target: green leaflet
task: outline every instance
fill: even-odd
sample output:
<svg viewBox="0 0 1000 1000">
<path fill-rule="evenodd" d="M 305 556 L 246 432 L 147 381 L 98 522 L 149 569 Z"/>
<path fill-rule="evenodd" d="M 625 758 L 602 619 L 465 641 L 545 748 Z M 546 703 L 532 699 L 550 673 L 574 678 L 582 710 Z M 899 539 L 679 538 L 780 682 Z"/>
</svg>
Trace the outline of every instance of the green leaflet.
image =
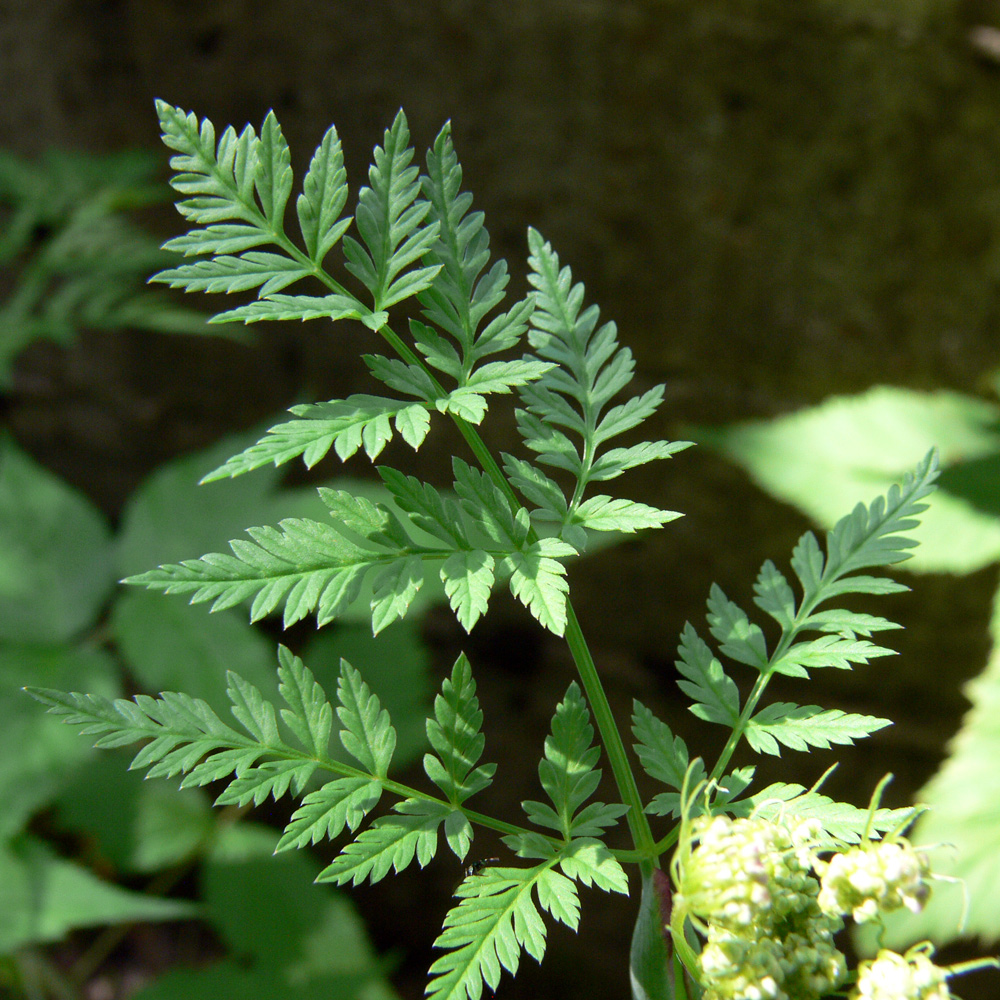
<svg viewBox="0 0 1000 1000">
<path fill-rule="evenodd" d="M 264 438 L 230 459 L 203 479 L 203 483 L 241 474 L 273 463 L 276 467 L 301 455 L 307 468 L 317 464 L 332 448 L 343 461 L 363 447 L 370 458 L 376 458 L 393 436 L 393 427 L 415 451 L 425 439 L 431 421 L 427 409 L 423 404 L 356 393 L 344 400 L 294 406 L 290 409 L 299 419 L 278 424 L 270 428 Z"/>
<path fill-rule="evenodd" d="M 491 782 L 496 769 L 495 764 L 477 765 L 486 743 L 481 728 L 483 718 L 475 692 L 476 687 L 467 658 L 462 654 L 455 662 L 450 678 L 446 678 L 434 703 L 434 718 L 427 720 L 427 736 L 436 754 L 425 754 L 424 766 L 428 775 L 454 805 L 459 805 L 472 795 L 486 788 Z"/>
<path fill-rule="evenodd" d="M 357 885 L 366 880 L 378 882 L 391 871 L 400 872 L 416 859 L 422 869 L 437 852 L 439 827 L 452 811 L 446 804 L 434 801 L 412 798 L 394 804 L 394 815 L 382 817 L 345 846 L 337 858 L 320 873 L 316 881 Z"/>
<path fill-rule="evenodd" d="M 339 218 L 349 196 L 340 141 L 335 127 L 331 125 L 314 154 L 303 182 L 303 191 L 296 201 L 296 210 L 304 242 L 310 258 L 316 265 L 321 265 L 324 258 L 350 225 L 351 218 Z"/>
<path fill-rule="evenodd" d="M 816 818 L 821 822 L 824 830 L 832 840 L 850 844 L 860 842 L 869 821 L 869 811 L 846 803 L 837 802 L 818 792 L 806 789 L 798 784 L 778 782 L 765 787 L 755 794 L 728 804 L 726 811 L 739 818 L 753 814 L 765 819 L 775 818 L 780 815 L 788 819 L 801 819 Z M 882 833 L 905 826 L 914 816 L 914 809 L 891 809 L 881 808 L 876 811 L 870 828 Z"/>
<path fill-rule="evenodd" d="M 569 502 L 553 481 L 515 460 L 507 459 L 507 475 L 526 498 L 540 507 L 534 516 L 563 524 L 566 539 L 579 546 L 586 530 L 631 532 L 643 528 L 660 526 L 680 515 L 629 501 L 603 496 L 582 500 L 589 483 L 614 478 L 633 466 L 671 455 L 688 446 L 689 442 L 647 442 L 627 448 L 601 450 L 611 438 L 635 427 L 654 413 L 662 398 L 662 385 L 606 410 L 607 403 L 631 382 L 634 365 L 630 350 L 619 347 L 614 323 L 597 327 L 598 309 L 592 306 L 582 310 L 584 286 L 573 283 L 569 267 L 560 268 L 558 256 L 535 230 L 529 230 L 530 262 L 535 304 L 529 341 L 539 358 L 555 366 L 519 390 L 524 409 L 517 410 L 518 427 L 527 447 L 538 454 L 539 462 L 571 473 L 576 482 Z"/>
<path fill-rule="evenodd" d="M 430 208 L 429 203 L 419 198 L 420 188 L 417 168 L 410 165 L 414 150 L 408 146 L 409 133 L 405 115 L 400 110 L 391 128 L 385 131 L 383 146 L 375 148 L 373 165 L 369 171 L 370 185 L 360 189 L 355 221 L 362 242 L 346 236 L 343 241 L 347 269 L 359 279 L 373 296 L 373 311 L 384 310 L 428 287 L 439 267 L 432 265 L 409 270 L 409 266 L 421 258 L 436 238 L 439 226 L 435 223 L 421 225 Z"/>
<path fill-rule="evenodd" d="M 572 681 L 563 700 L 558 704 L 552 720 L 551 735 L 546 738 L 543 758 L 538 767 L 540 783 L 552 804 L 529 800 L 521 803 L 531 823 L 557 831 L 567 843 L 573 839 L 602 836 L 606 827 L 613 826 L 627 810 L 625 805 L 596 802 L 584 805 L 596 790 L 602 774 L 596 765 L 601 750 L 592 744 L 594 732 L 586 704 L 576 682 Z"/>
<path fill-rule="evenodd" d="M 68 723 L 82 726 L 84 733 L 100 736 L 95 745 L 109 749 L 145 740 L 131 767 L 148 769 L 148 777 L 173 777 L 183 773 L 181 788 L 229 779 L 216 804 L 261 804 L 266 798 L 301 793 L 318 767 L 342 775 L 310 793 L 287 827 L 279 849 L 318 841 L 323 836 L 336 836 L 346 824 L 353 829 L 377 802 L 396 736 L 377 700 L 350 665 L 342 661 L 337 713 L 343 725 L 340 736 L 346 750 L 366 769 L 364 773 L 332 760 L 327 751 L 334 713 L 323 692 L 301 660 L 282 646 L 279 650 L 279 691 L 285 704 L 279 714 L 255 687 L 229 673 L 231 710 L 242 731 L 230 727 L 203 701 L 167 691 L 156 698 L 144 695 L 112 701 L 98 696 L 35 690 L 29 692 Z"/>
<path fill-rule="evenodd" d="M 582 837 L 549 854 L 546 860 L 531 868 L 490 868 L 466 878 L 455 892 L 461 902 L 449 912 L 435 947 L 451 949 L 432 964 L 427 992 L 433 1000 L 478 1000 L 484 984 L 495 991 L 499 983 L 502 968 L 514 975 L 519 967 L 521 948 L 540 962 L 544 954 L 547 931 L 538 906 L 574 930 L 578 927 L 580 906 L 575 880 L 586 886 L 594 885 L 606 891 L 627 893 L 627 881 L 620 867 L 602 843 Z M 557 863 L 563 873 L 554 870 Z"/>
<path fill-rule="evenodd" d="M 798 750 L 806 750 L 812 746 L 826 749 L 832 744 L 851 744 L 855 739 L 865 737 L 891 724 L 890 720 L 867 716 L 845 713 L 839 710 L 824 710 L 816 706 L 800 706 L 780 702 L 771 704 L 759 712 L 748 722 L 745 732 L 748 743 L 756 752 L 780 755 L 779 744 Z"/>
<path fill-rule="evenodd" d="M 479 1000 L 484 982 L 492 991 L 498 987 L 502 967 L 514 975 L 518 970 L 521 948 L 538 961 L 545 955 L 546 929 L 534 898 L 557 919 L 575 929 L 579 919 L 579 902 L 573 881 L 552 869 L 550 862 L 531 868 L 489 868 L 480 874 L 465 880 L 456 893 L 462 900 L 445 918 L 444 929 L 435 942 L 436 947 L 451 949 L 432 963 L 427 991 L 432 1000 Z"/>
</svg>

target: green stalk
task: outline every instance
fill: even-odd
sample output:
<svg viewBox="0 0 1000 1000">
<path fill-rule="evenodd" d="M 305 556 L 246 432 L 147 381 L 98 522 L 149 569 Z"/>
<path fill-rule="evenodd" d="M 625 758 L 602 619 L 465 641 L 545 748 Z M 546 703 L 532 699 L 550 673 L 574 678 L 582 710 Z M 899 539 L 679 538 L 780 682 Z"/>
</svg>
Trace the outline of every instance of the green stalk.
<svg viewBox="0 0 1000 1000">
<path fill-rule="evenodd" d="M 656 857 L 654 839 L 643 809 L 643 805 L 621 735 L 571 601 L 566 598 L 567 625 L 565 637 L 603 742 L 622 801 L 629 806 L 627 820 L 636 850 L 643 858 L 652 859 Z M 520 502 L 497 463 L 475 428 L 459 417 L 455 417 L 455 422 L 484 470 L 515 506 L 520 507 Z"/>
</svg>

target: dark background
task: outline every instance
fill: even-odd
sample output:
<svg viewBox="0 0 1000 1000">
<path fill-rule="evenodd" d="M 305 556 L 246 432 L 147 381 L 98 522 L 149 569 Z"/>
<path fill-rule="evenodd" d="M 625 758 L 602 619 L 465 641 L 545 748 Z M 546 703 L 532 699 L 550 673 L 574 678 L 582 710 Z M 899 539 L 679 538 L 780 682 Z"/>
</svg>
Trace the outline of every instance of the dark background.
<svg viewBox="0 0 1000 1000">
<path fill-rule="evenodd" d="M 405 107 L 417 149 L 425 149 L 448 118 L 476 205 L 486 211 L 494 252 L 509 259 L 515 295 L 524 291 L 525 227 L 539 227 L 638 356 L 637 389 L 665 382 L 666 401 L 649 436 L 683 437 L 684 425 L 781 414 L 878 383 L 982 393 L 984 374 L 995 366 L 1000 250 L 1000 68 L 974 31 L 1000 22 L 995 4 L 949 0 L 565 0 L 325 2 L 233 0 L 0 0 L 0 135 L 8 148 L 27 156 L 56 145 L 99 151 L 157 145 L 156 96 L 237 128 L 275 108 L 300 173 L 331 120 L 342 136 L 353 193 L 397 108 Z M 328 398 L 368 388 L 358 354 L 373 347 L 360 330 L 309 324 L 259 325 L 257 346 L 133 333 L 88 333 L 70 350 L 37 344 L 20 360 L 4 421 L 22 445 L 116 517 L 127 494 L 156 464 L 259 421 L 303 398 Z M 575 604 L 621 718 L 636 695 L 687 735 L 697 732 L 673 684 L 676 637 L 686 618 L 700 623 L 712 580 L 743 604 L 762 559 L 785 560 L 805 521 L 759 494 L 741 473 L 701 449 L 629 474 L 629 496 L 687 513 L 660 533 L 591 557 L 571 573 Z M 877 609 L 908 627 L 895 643 L 903 655 L 847 676 L 821 677 L 804 697 L 826 706 L 894 717 L 899 724 L 848 754 L 826 790 L 863 804 L 885 770 L 897 773 L 888 804 L 905 805 L 933 772 L 966 707 L 959 685 L 982 668 L 987 650 L 986 621 L 995 572 L 965 578 L 915 577 L 916 591 Z M 489 812 L 537 794 L 534 767 L 553 708 L 572 675 L 568 654 L 509 600 L 467 640 L 486 710 L 487 756 L 503 764 Z M 500 997 L 625 996 L 630 904 L 594 894 L 585 900 L 581 937 L 554 928 L 543 969 L 527 960 L 515 983 L 505 980 Z M 357 895 L 379 946 L 405 956 L 396 982 L 405 997 L 421 997 L 429 950 L 459 873 L 444 863 L 427 873 L 409 872 Z M 819 753 L 772 763 L 763 779 L 813 781 L 836 755 Z M 426 630 L 444 669 L 464 640 L 448 615 L 432 614 Z M 446 431 L 429 440 L 413 468 L 429 478 L 445 473 L 454 440 Z M 166 207 L 149 221 L 165 239 L 183 230 L 180 218 Z M 492 426 L 497 445 L 513 428 L 509 413 Z"/>
</svg>

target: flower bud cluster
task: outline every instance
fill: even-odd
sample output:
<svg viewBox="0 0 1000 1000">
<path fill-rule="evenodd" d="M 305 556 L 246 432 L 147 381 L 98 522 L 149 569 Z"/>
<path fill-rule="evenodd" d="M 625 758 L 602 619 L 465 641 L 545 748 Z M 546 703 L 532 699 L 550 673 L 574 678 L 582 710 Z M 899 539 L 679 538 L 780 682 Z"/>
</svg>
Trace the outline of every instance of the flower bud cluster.
<svg viewBox="0 0 1000 1000">
<path fill-rule="evenodd" d="M 846 976 L 845 958 L 833 944 L 833 936 L 843 925 L 839 915 L 824 913 L 818 903 L 820 885 L 812 870 L 814 859 L 812 848 L 820 829 L 810 821 L 792 825 L 755 818 L 733 820 L 725 816 L 700 817 L 692 822 L 691 839 L 698 842 L 682 866 L 675 904 L 702 922 L 707 940 L 699 958 L 705 1000 L 815 1000 L 836 988 Z"/>
<path fill-rule="evenodd" d="M 858 980 L 850 995 L 850 1000 L 949 1000 L 952 996 L 946 981 L 947 971 L 934 964 L 926 952 L 913 950 L 904 956 L 888 950 L 881 950 L 874 960 L 863 962 L 859 968 Z"/>
<path fill-rule="evenodd" d="M 928 859 L 904 839 L 865 844 L 836 855 L 827 862 L 818 862 L 817 867 L 823 879 L 818 903 L 826 913 L 851 914 L 856 922 L 863 923 L 877 917 L 880 912 L 887 912 L 904 907 L 916 913 L 923 908 L 930 891 L 927 881 L 930 871 Z"/>
</svg>

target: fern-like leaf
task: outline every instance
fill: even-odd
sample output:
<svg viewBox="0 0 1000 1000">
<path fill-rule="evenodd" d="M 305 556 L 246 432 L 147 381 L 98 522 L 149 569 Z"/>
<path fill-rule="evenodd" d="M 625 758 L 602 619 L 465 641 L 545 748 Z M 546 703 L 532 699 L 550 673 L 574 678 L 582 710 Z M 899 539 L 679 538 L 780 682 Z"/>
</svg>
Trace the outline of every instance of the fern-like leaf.
<svg viewBox="0 0 1000 1000">
<path fill-rule="evenodd" d="M 311 263 L 298 258 L 283 232 L 283 213 L 291 190 L 292 178 L 288 148 L 273 112 L 266 117 L 259 137 L 250 125 L 239 136 L 230 126 L 216 142 L 214 125 L 206 119 L 199 123 L 195 116 L 158 100 L 157 105 L 165 144 L 177 152 L 170 160 L 175 173 L 170 184 L 185 197 L 176 206 L 183 216 L 200 226 L 165 246 L 188 255 L 209 255 L 209 259 L 164 270 L 151 279 L 190 291 L 234 292 L 257 288 L 262 298 L 314 272 Z M 278 244 L 283 253 L 252 250 L 261 244 Z"/>
<path fill-rule="evenodd" d="M 577 683 L 572 681 L 563 700 L 558 705 L 552 720 L 552 732 L 545 740 L 544 757 L 538 767 L 540 783 L 553 805 L 529 800 L 521 804 L 532 823 L 557 831 L 568 843 L 572 838 L 600 836 L 604 828 L 615 824 L 628 808 L 620 804 L 610 805 L 598 802 L 583 806 L 596 790 L 601 778 L 601 770 L 595 767 L 601 751 L 592 742 L 594 733 L 588 710 Z"/>
<path fill-rule="evenodd" d="M 376 632 L 404 614 L 423 581 L 419 560 L 409 548 L 403 528 L 388 510 L 347 494 L 338 494 L 341 503 L 336 504 L 331 493 L 323 494 L 325 501 L 336 508 L 337 525 L 328 525 L 306 519 L 285 519 L 278 526 L 247 529 L 253 541 L 235 540 L 230 543 L 233 555 L 214 553 L 128 578 L 127 582 L 170 593 L 191 594 L 191 603 L 213 602 L 212 611 L 251 601 L 250 620 L 258 620 L 283 606 L 285 628 L 314 611 L 321 626 L 339 616 L 356 600 L 366 579 L 371 580 L 373 625 Z M 365 523 L 365 516 L 375 511 L 379 520 Z M 450 553 L 428 552 L 429 557 L 444 558 Z M 391 536 L 385 531 L 390 527 L 396 532 Z"/>
<path fill-rule="evenodd" d="M 231 672 L 228 694 L 241 731 L 225 724 L 205 702 L 182 694 L 165 693 L 156 698 L 145 695 L 113 701 L 97 696 L 31 689 L 31 694 L 70 724 L 79 725 L 86 734 L 99 736 L 96 747 L 111 748 L 144 742 L 132 763 L 132 769 L 147 768 L 149 777 L 183 776 L 181 788 L 221 781 L 229 782 L 216 800 L 218 805 L 252 805 L 290 793 L 300 796 L 319 767 L 339 775 L 308 794 L 287 825 L 277 847 L 279 851 L 337 837 L 346 826 L 354 831 L 379 800 L 396 737 L 387 715 L 358 673 L 342 660 L 337 713 L 342 723 L 341 742 L 365 772 L 333 760 L 327 753 L 334 713 L 320 686 L 299 658 L 279 647 L 279 691 L 285 704 L 280 713 L 252 686 Z M 280 725 L 285 725 L 292 739 L 282 736 Z M 450 809 L 441 802 L 439 811 L 447 815 Z"/>
<path fill-rule="evenodd" d="M 279 466 L 301 455 L 306 468 L 313 468 L 332 448 L 341 460 L 347 460 L 363 447 L 370 459 L 376 458 L 393 437 L 393 427 L 415 451 L 423 443 L 429 429 L 430 419 L 427 407 L 422 404 L 356 393 L 344 400 L 293 406 L 290 411 L 300 419 L 280 423 L 270 428 L 264 437 L 204 477 L 203 483 L 236 476 L 270 464 Z"/>
<path fill-rule="evenodd" d="M 419 198 L 420 186 L 417 167 L 410 166 L 413 156 L 405 114 L 400 111 L 390 129 L 386 130 L 382 147 L 376 147 L 373 164 L 369 171 L 369 186 L 361 188 L 355 219 L 361 242 L 351 237 L 344 237 L 343 244 L 348 270 L 360 280 L 372 295 L 376 312 L 386 309 L 428 287 L 441 265 L 412 267 L 427 251 L 437 237 L 439 226 L 436 222 L 423 225 L 431 204 Z"/>
<path fill-rule="evenodd" d="M 485 394 L 507 393 L 536 379 L 555 366 L 551 363 L 528 359 L 490 363 L 475 367 L 484 357 L 514 347 L 526 332 L 535 304 L 530 296 L 503 314 L 497 315 L 482 328 L 487 316 L 503 301 L 508 280 L 507 263 L 500 258 L 489 267 L 489 236 L 485 228 L 483 212 L 470 212 L 473 196 L 461 191 L 462 171 L 452 143 L 450 125 L 444 125 L 427 157 L 428 174 L 422 178 L 423 190 L 431 205 L 429 218 L 439 225 L 438 237 L 425 256 L 425 262 L 441 266 L 431 285 L 419 295 L 425 318 L 452 340 L 447 340 L 426 324 L 415 322 L 410 326 L 414 339 L 429 365 L 455 378 L 457 387 L 439 407 L 474 423 L 480 422 L 486 410 Z"/>
<path fill-rule="evenodd" d="M 497 765 L 477 765 L 485 745 L 485 739 L 481 731 L 482 716 L 468 659 L 463 654 L 455 661 L 450 678 L 446 678 L 434 703 L 434 717 L 427 720 L 427 735 L 435 754 L 425 754 L 424 765 L 428 775 L 454 805 L 459 805 L 472 795 L 488 787 L 492 780 Z"/>
<path fill-rule="evenodd" d="M 868 808 L 862 809 L 847 803 L 838 802 L 814 790 L 807 790 L 801 784 L 779 783 L 769 785 L 749 797 L 727 804 L 727 811 L 738 818 L 753 814 L 764 819 L 818 819 L 832 841 L 850 844 L 860 842 L 870 822 L 870 829 L 883 833 L 903 827 L 916 815 L 913 808 L 891 809 L 879 808 L 871 819 Z"/>
<path fill-rule="evenodd" d="M 892 581 L 856 572 L 862 569 L 895 564 L 906 558 L 915 542 L 904 533 L 916 527 L 938 472 L 933 451 L 903 482 L 867 506 L 860 504 L 829 533 L 825 555 L 812 531 L 804 534 L 796 546 L 790 562 L 802 589 L 800 598 L 772 561 L 764 562 L 755 585 L 755 603 L 781 627 L 781 636 L 770 654 L 761 628 L 715 585 L 708 600 L 708 626 L 721 654 L 753 668 L 761 676 L 748 703 L 741 712 L 738 690 L 718 659 L 689 623 L 684 627 L 678 652 L 679 686 L 694 702 L 690 710 L 702 719 L 724 725 L 747 739 L 754 751 L 778 755 L 782 745 L 797 750 L 851 743 L 888 725 L 888 720 L 780 702 L 755 711 L 767 681 L 776 674 L 806 678 L 810 669 L 824 667 L 845 669 L 894 652 L 871 642 L 866 636 L 897 626 L 885 619 L 838 609 L 818 609 L 821 604 L 848 593 L 893 593 L 907 588 Z M 655 761 L 662 772 L 666 747 L 661 734 Z M 646 738 L 657 735 L 648 722 L 644 723 Z"/>
<path fill-rule="evenodd" d="M 348 192 L 341 145 L 336 129 L 331 125 L 316 150 L 303 182 L 303 191 L 296 201 L 296 209 L 302 235 L 310 259 L 319 267 L 328 252 L 340 239 L 350 224 L 351 218 L 341 219 L 340 215 L 346 203 Z"/>
<path fill-rule="evenodd" d="M 559 920 L 575 930 L 579 919 L 579 901 L 574 883 L 547 863 L 530 869 L 490 867 L 480 874 L 465 880 L 456 893 L 462 900 L 445 918 L 444 929 L 435 942 L 436 947 L 451 949 L 432 963 L 427 993 L 434 1000 L 479 1000 L 484 982 L 492 991 L 498 987 L 502 968 L 514 975 L 519 967 L 521 948 L 540 962 L 545 953 L 546 928 L 535 901 Z"/>
<path fill-rule="evenodd" d="M 528 340 L 540 359 L 556 366 L 519 390 L 524 407 L 517 412 L 518 427 L 527 447 L 538 455 L 538 462 L 570 472 L 576 481 L 570 501 L 554 493 L 548 482 L 540 491 L 538 479 L 507 458 L 508 472 L 514 485 L 533 503 L 541 503 L 538 514 L 544 520 L 558 520 L 569 532 L 567 538 L 577 545 L 585 529 L 600 531 L 630 531 L 663 525 L 679 514 L 600 495 L 585 503 L 583 495 L 590 482 L 613 478 L 635 465 L 667 457 L 688 446 L 689 442 L 649 442 L 623 449 L 605 449 L 607 441 L 635 427 L 655 412 L 664 395 L 662 385 L 606 410 L 610 401 L 631 382 L 634 364 L 630 350 L 619 346 L 614 322 L 598 326 L 598 308 L 583 308 L 584 286 L 573 283 L 569 267 L 560 267 L 558 256 L 535 230 L 529 230 L 530 266 L 529 280 L 535 290 L 535 308 Z"/>
<path fill-rule="evenodd" d="M 380 818 L 356 837 L 317 877 L 317 882 L 333 882 L 340 885 L 350 882 L 356 886 L 366 880 L 373 883 L 379 881 L 392 871 L 399 873 L 416 859 L 423 868 L 436 854 L 439 828 L 452 812 L 446 804 L 429 800 L 410 798 L 394 804 L 394 814 Z"/>
<path fill-rule="evenodd" d="M 749 720 L 745 732 L 748 743 L 756 752 L 780 755 L 780 744 L 796 750 L 807 750 L 810 746 L 826 749 L 832 744 L 851 744 L 856 739 L 865 737 L 891 724 L 890 720 L 874 717 L 845 713 L 839 710 L 824 710 L 817 706 L 798 706 L 788 703 L 771 703 Z"/>
<path fill-rule="evenodd" d="M 342 659 L 338 688 L 339 707 L 337 713 L 343 726 L 339 736 L 344 747 L 360 764 L 367 773 L 379 778 L 386 778 L 396 743 L 396 734 L 390 722 L 388 712 L 381 707 L 379 700 L 370 690 L 358 671 Z"/>
<path fill-rule="evenodd" d="M 672 733 L 668 725 L 653 714 L 651 710 L 638 701 L 634 699 L 632 732 L 636 739 L 634 748 L 644 770 L 653 778 L 679 791 L 683 788 L 685 777 L 689 770 L 690 761 L 688 749 L 684 740 Z M 690 773 L 688 780 L 692 787 L 705 777 L 703 765 Z"/>
</svg>

